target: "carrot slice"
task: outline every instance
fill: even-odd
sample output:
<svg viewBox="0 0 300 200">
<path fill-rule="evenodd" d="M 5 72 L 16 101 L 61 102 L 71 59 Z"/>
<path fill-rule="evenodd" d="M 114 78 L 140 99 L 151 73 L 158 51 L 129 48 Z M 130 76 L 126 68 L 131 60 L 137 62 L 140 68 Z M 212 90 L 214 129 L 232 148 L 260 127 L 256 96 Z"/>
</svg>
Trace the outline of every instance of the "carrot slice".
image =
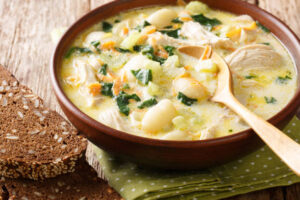
<svg viewBox="0 0 300 200">
<path fill-rule="evenodd" d="M 115 79 L 112 90 L 113 90 L 114 95 L 116 96 L 120 93 L 122 85 L 123 84 L 120 78 L 118 77 L 119 78 Z"/>
<path fill-rule="evenodd" d="M 204 52 L 201 57 L 200 60 L 202 60 L 209 59 L 211 55 L 212 51 L 212 49 L 210 45 L 207 45 L 205 48 Z"/>
<path fill-rule="evenodd" d="M 98 95 L 99 93 L 100 95 L 101 85 L 100 83 L 93 83 L 88 86 L 89 90 L 90 93 L 94 96 Z"/>
<path fill-rule="evenodd" d="M 124 35 L 127 35 L 129 31 L 130 30 L 126 27 L 124 27 L 122 31 Z"/>
<path fill-rule="evenodd" d="M 182 21 L 191 21 L 193 19 L 190 17 L 180 17 L 179 19 Z"/>
<path fill-rule="evenodd" d="M 241 32 L 241 28 L 236 28 L 231 31 L 227 33 L 226 32 L 226 37 L 233 39 L 239 36 L 240 36 Z"/>
<path fill-rule="evenodd" d="M 158 49 L 157 55 L 160 57 L 167 59 L 168 57 L 168 52 L 160 45 L 159 44 Z"/>
<path fill-rule="evenodd" d="M 111 50 L 114 49 L 115 43 L 114 41 L 110 41 L 106 42 L 101 45 L 101 49 Z"/>
</svg>

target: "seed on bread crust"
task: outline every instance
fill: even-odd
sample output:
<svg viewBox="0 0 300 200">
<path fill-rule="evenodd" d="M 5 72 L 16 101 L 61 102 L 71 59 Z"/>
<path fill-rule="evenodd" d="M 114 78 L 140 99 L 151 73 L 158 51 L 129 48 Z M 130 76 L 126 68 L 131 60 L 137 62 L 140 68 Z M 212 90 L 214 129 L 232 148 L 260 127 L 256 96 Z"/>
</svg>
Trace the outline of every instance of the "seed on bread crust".
<svg viewBox="0 0 300 200">
<path fill-rule="evenodd" d="M 0 180 L 0 187 L 4 188 L 7 192 L 9 196 L 9 199 L 28 199 L 33 200 L 48 199 L 52 200 L 75 199 L 92 199 L 115 200 L 123 200 L 118 193 L 113 190 L 105 181 L 97 177 L 97 174 L 82 158 L 76 168 L 75 172 L 59 176 L 54 178 L 41 181 L 36 181 L 20 179 L 11 179 L 7 178 L 3 180 Z"/>
<path fill-rule="evenodd" d="M 0 158 L 0 176 L 11 178 L 17 178 L 22 177 L 32 179 L 43 179 L 74 171 L 77 161 L 83 154 L 86 148 L 87 142 L 83 137 L 79 135 L 75 128 L 57 113 L 44 108 L 43 101 L 28 88 L 18 83 L 18 82 L 4 67 L 0 66 Z M 79 149 L 75 153 L 74 149 Z"/>
</svg>

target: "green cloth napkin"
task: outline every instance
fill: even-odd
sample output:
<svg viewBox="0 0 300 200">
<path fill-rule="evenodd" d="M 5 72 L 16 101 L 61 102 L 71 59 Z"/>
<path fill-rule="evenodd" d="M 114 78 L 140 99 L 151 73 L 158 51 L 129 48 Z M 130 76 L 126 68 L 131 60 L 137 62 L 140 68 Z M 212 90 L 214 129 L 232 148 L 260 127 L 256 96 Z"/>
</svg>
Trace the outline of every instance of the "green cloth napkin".
<svg viewBox="0 0 300 200">
<path fill-rule="evenodd" d="M 104 174 L 111 186 L 117 191 L 127 200 L 139 200 L 143 199 L 148 200 L 159 199 L 190 200 L 214 200 L 272 187 L 290 185 L 297 182 L 300 182 L 300 178 L 293 174 L 274 154 L 270 149 L 266 146 L 238 160 L 219 166 L 210 169 L 198 171 L 187 171 L 185 172 L 150 170 L 139 168 L 136 164 L 119 160 L 106 153 L 93 145 L 93 149 L 99 159 Z M 300 121 L 295 116 L 294 118 L 283 131 L 298 142 L 300 138 Z"/>
</svg>

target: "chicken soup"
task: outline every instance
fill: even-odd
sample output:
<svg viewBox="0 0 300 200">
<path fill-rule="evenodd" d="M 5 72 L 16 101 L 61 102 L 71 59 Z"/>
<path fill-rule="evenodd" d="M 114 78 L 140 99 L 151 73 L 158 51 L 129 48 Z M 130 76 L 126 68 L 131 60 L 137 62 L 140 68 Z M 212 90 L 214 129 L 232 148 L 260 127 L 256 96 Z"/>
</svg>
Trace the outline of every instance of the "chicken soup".
<svg viewBox="0 0 300 200">
<path fill-rule="evenodd" d="M 213 9 L 198 1 L 193 1 L 185 5 L 151 7 L 127 11 L 101 21 L 79 35 L 64 56 L 60 76 L 61 86 L 70 100 L 81 110 L 96 120 L 108 126 L 134 135 L 165 140 L 202 140 L 229 135 L 249 128 L 241 118 L 225 106 L 210 100 L 217 87 L 218 66 L 211 57 L 211 52 L 214 51 L 223 57 L 232 71 L 234 92 L 238 100 L 257 115 L 267 119 L 279 112 L 291 99 L 295 93 L 297 75 L 293 61 L 285 48 L 267 28 L 247 15 L 237 16 L 233 14 Z M 179 52 L 177 48 L 188 45 L 198 45 L 206 48 L 200 60 Z"/>
</svg>

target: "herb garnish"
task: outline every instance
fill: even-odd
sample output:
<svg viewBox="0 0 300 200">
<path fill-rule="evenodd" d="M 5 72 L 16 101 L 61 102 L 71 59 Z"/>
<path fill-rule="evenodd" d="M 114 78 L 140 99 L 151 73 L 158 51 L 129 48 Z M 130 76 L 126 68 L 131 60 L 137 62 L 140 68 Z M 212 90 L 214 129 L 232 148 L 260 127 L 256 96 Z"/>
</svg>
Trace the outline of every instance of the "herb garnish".
<svg viewBox="0 0 300 200">
<path fill-rule="evenodd" d="M 92 41 L 91 44 L 96 50 L 98 53 L 101 53 L 101 50 L 97 47 L 100 45 L 100 41 L 99 40 L 97 41 Z"/>
<path fill-rule="evenodd" d="M 147 100 L 146 100 L 139 105 L 138 108 L 142 109 L 146 107 L 150 107 L 157 104 L 158 103 L 156 99 L 155 98 L 151 98 Z"/>
<path fill-rule="evenodd" d="M 229 129 L 228 132 L 232 133 L 233 131 L 233 129 Z"/>
<path fill-rule="evenodd" d="M 268 33 L 270 33 L 270 30 L 259 22 L 260 21 L 256 21 L 256 25 L 265 32 Z"/>
<path fill-rule="evenodd" d="M 130 98 L 131 99 L 132 99 L 136 101 L 140 101 L 140 98 L 135 94 L 130 94 L 132 95 L 127 94 L 123 91 L 122 90 L 116 98 L 116 101 L 119 108 L 120 112 L 126 115 L 127 117 L 129 114 L 129 112 L 130 110 L 128 106 Z"/>
<path fill-rule="evenodd" d="M 139 69 L 137 70 L 131 70 L 131 72 L 139 81 L 145 85 L 146 85 L 150 82 L 148 81 L 152 81 L 152 70 L 150 69 Z"/>
<path fill-rule="evenodd" d="M 113 22 L 115 23 L 119 23 L 120 21 L 121 20 L 117 19 Z"/>
<path fill-rule="evenodd" d="M 99 73 L 104 74 L 102 75 L 107 75 L 107 69 L 108 65 L 107 64 L 103 64 L 99 70 Z"/>
<path fill-rule="evenodd" d="M 121 47 L 115 47 L 115 51 L 116 50 L 121 53 L 125 53 L 132 52 L 128 49 L 120 48 Z"/>
<path fill-rule="evenodd" d="M 102 24 L 102 30 L 105 32 L 110 32 L 112 28 L 112 25 L 109 23 L 105 21 L 103 21 Z"/>
<path fill-rule="evenodd" d="M 270 43 L 269 42 L 265 42 L 261 44 L 268 45 L 269 47 Z"/>
<path fill-rule="evenodd" d="M 179 100 L 184 104 L 188 106 L 190 106 L 195 102 L 197 102 L 197 99 L 193 99 L 188 97 L 182 93 L 180 92 L 179 91 L 177 98 Z"/>
<path fill-rule="evenodd" d="M 183 24 L 183 20 L 182 22 L 178 17 L 176 18 L 175 18 L 170 22 L 176 23 Z"/>
<path fill-rule="evenodd" d="M 101 93 L 106 96 L 113 97 L 114 95 L 113 96 L 112 86 L 113 88 L 113 83 L 101 83 Z"/>
<path fill-rule="evenodd" d="M 177 38 L 175 39 L 179 38 L 179 30 L 181 29 L 176 29 L 172 30 L 160 30 L 160 32 L 169 36 L 170 37 Z"/>
<path fill-rule="evenodd" d="M 249 75 L 245 76 L 245 79 L 253 79 L 257 77 L 256 75 Z"/>
<path fill-rule="evenodd" d="M 174 55 L 174 51 L 176 48 L 172 46 L 164 46 L 164 49 L 168 52 L 169 56 L 170 56 Z"/>
<path fill-rule="evenodd" d="M 288 81 L 292 79 L 289 75 L 284 76 L 286 77 L 282 77 L 280 76 L 276 78 L 276 83 L 283 84 L 287 84 Z"/>
<path fill-rule="evenodd" d="M 265 96 L 264 98 L 267 104 L 274 104 L 278 101 L 273 97 L 267 97 Z"/>
<path fill-rule="evenodd" d="M 72 47 L 66 52 L 65 57 L 66 58 L 70 58 L 72 54 L 75 54 L 73 53 L 77 54 L 92 53 L 92 51 L 88 48 L 76 47 Z"/>
<path fill-rule="evenodd" d="M 210 32 L 214 26 L 221 24 L 221 21 L 216 18 L 212 18 L 212 19 L 207 17 L 202 14 L 198 14 L 200 15 L 194 15 L 193 14 L 192 19 L 195 21 L 206 27 L 207 27 L 207 28 Z"/>
</svg>

